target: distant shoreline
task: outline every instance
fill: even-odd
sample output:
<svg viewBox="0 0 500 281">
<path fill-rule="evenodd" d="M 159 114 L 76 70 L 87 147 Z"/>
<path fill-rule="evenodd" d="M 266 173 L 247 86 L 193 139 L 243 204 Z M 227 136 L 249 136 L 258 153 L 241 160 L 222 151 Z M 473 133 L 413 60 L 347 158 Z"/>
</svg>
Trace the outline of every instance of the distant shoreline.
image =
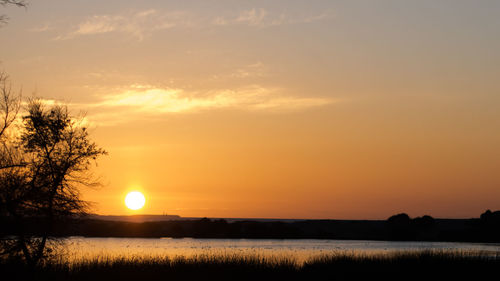
<svg viewBox="0 0 500 281">
<path fill-rule="evenodd" d="M 183 220 L 185 221 L 207 219 L 214 220 L 224 220 L 228 222 L 245 221 L 268 222 L 287 222 L 310 221 L 362 221 L 379 222 L 386 221 L 386 219 L 349 219 L 327 218 L 265 218 L 253 217 L 249 218 L 227 217 L 185 217 L 178 215 L 161 215 L 147 214 L 125 215 L 109 215 L 91 214 L 86 217 L 92 219 L 111 221 L 136 222 L 147 222 L 162 221 Z M 466 218 L 434 218 L 437 220 L 466 220 L 477 219 L 477 217 L 470 217 Z"/>
<path fill-rule="evenodd" d="M 84 218 L 62 220 L 56 223 L 51 236 L 63 237 L 68 236 L 101 237 L 141 237 L 145 238 L 162 237 L 179 238 L 183 237 L 202 238 L 219 238 L 223 239 L 236 238 L 259 239 L 324 239 L 347 240 L 402 241 L 478 242 L 500 242 L 500 212 L 487 211 L 478 218 L 468 219 L 435 219 L 429 216 L 411 218 L 405 214 L 395 215 L 386 220 L 290 220 L 286 221 L 265 219 L 261 220 L 232 219 L 186 218 L 175 216 L 166 216 L 166 220 L 162 220 L 165 216 L 137 216 L 125 217 L 130 221 L 123 221 L 124 216 L 91 216 Z M 27 227 L 25 231 L 36 236 L 44 227 L 44 223 L 35 218 L 29 218 L 24 222 Z M 1 224 L 8 227 L 2 227 L 0 236 L 15 235 L 15 222 L 6 218 L 1 218 Z"/>
<path fill-rule="evenodd" d="M 89 219 L 93 219 L 109 221 L 136 222 L 151 222 L 166 221 L 181 220 L 185 221 L 198 220 L 206 218 L 213 220 L 224 220 L 228 222 L 245 221 L 270 222 L 291 222 L 313 220 L 324 220 L 322 219 L 294 219 L 272 218 L 234 218 L 212 217 L 182 217 L 178 215 L 152 215 L 148 214 L 132 215 L 106 215 L 92 214 L 88 216 Z"/>
</svg>

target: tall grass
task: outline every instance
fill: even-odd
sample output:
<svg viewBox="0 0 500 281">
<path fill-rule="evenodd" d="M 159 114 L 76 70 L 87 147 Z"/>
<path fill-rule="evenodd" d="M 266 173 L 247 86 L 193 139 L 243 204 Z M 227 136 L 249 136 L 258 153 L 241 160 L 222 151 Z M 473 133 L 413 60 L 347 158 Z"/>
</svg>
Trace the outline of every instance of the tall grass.
<svg viewBox="0 0 500 281">
<path fill-rule="evenodd" d="M 432 251 L 417 251 L 395 252 L 384 254 L 361 254 L 341 252 L 318 256 L 310 259 L 303 263 L 298 263 L 294 258 L 251 255 L 201 255 L 186 257 L 124 257 L 114 258 L 100 257 L 74 262 L 68 262 L 62 259 L 54 259 L 46 262 L 33 271 L 29 271 L 22 263 L 10 261 L 0 263 L 1 276 L 9 276 L 8 280 L 105 280 L 109 281 L 114 280 L 124 281 L 131 280 L 289 280 L 498 280 L 500 273 L 500 255 L 496 253 L 486 253 L 474 251 L 454 251 L 434 250 Z"/>
</svg>

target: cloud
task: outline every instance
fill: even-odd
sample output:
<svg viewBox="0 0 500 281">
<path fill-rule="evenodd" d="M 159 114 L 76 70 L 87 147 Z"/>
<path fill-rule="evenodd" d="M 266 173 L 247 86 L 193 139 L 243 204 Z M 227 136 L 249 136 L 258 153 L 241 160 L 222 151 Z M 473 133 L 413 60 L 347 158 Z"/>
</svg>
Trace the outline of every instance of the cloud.
<svg viewBox="0 0 500 281">
<path fill-rule="evenodd" d="M 115 93 L 99 96 L 98 100 L 87 102 L 74 102 L 60 101 L 53 99 L 38 99 L 47 106 L 60 105 L 67 105 L 80 113 L 82 125 L 93 127 L 97 125 L 102 126 L 114 126 L 136 120 L 151 120 L 167 114 L 188 114 L 208 112 L 214 110 L 242 110 L 256 113 L 263 112 L 279 114 L 302 111 L 331 104 L 338 101 L 330 98 L 286 96 L 279 88 L 268 88 L 257 85 L 251 85 L 233 89 L 222 89 L 203 92 L 190 91 L 182 89 L 156 87 L 152 85 L 145 85 L 135 84 L 125 88 L 115 90 Z"/>
<path fill-rule="evenodd" d="M 327 11 L 314 15 L 293 15 L 285 13 L 275 14 L 277 13 L 272 13 L 262 8 L 254 8 L 252 9 L 240 11 L 238 15 L 234 16 L 223 17 L 219 16 L 214 18 L 211 22 L 214 25 L 219 26 L 242 25 L 261 28 L 275 26 L 287 25 L 305 23 L 310 23 L 325 20 L 333 17 L 333 13 L 331 11 Z"/>
<path fill-rule="evenodd" d="M 212 75 L 211 80 L 232 79 L 230 80 L 238 79 L 252 78 L 261 77 L 265 77 L 268 73 L 267 69 L 263 63 L 259 61 L 255 63 L 239 67 L 235 69 L 230 72 Z"/>
<path fill-rule="evenodd" d="M 119 23 L 125 19 L 118 16 L 112 17 L 104 15 L 105 16 L 95 16 L 85 22 L 79 24 L 78 29 L 72 34 L 79 35 L 95 34 L 106 33 L 111 32 L 116 30 L 121 27 Z"/>
<path fill-rule="evenodd" d="M 289 111 L 304 110 L 313 107 L 321 106 L 333 103 L 332 99 L 311 97 L 312 98 L 285 96 L 279 93 L 279 90 L 266 88 L 255 85 L 240 88 L 233 90 L 229 89 L 209 91 L 204 93 L 190 92 L 181 89 L 161 88 L 145 85 L 134 85 L 133 87 L 120 93 L 103 97 L 101 102 L 95 105 L 101 107 L 128 108 L 138 112 L 144 112 L 153 114 L 172 113 L 179 113 L 196 112 L 214 109 L 233 109 L 279 111 Z"/>
<path fill-rule="evenodd" d="M 268 13 L 265 9 L 252 9 L 250 10 L 242 11 L 239 16 L 235 19 L 236 22 L 243 23 L 252 26 L 257 26 L 262 24 L 265 18 Z"/>
<path fill-rule="evenodd" d="M 225 16 L 215 16 L 195 14 L 191 12 L 181 11 L 163 11 L 152 9 L 130 12 L 113 14 L 95 15 L 89 17 L 77 24 L 68 32 L 55 38 L 57 40 L 66 40 L 81 36 L 104 34 L 115 32 L 129 35 L 140 41 L 147 37 L 152 35 L 155 31 L 185 27 L 194 27 L 199 28 L 227 26 L 244 26 L 261 28 L 273 26 L 307 23 L 328 19 L 332 17 L 332 13 L 327 11 L 316 15 L 295 15 L 284 13 L 274 13 L 262 8 L 254 8 L 246 10 L 235 11 Z M 42 32 L 52 29 L 51 25 L 47 24 L 43 26 L 33 28 L 32 31 Z"/>
<path fill-rule="evenodd" d="M 28 31 L 33 32 L 45 32 L 51 30 L 55 29 L 54 28 L 51 24 L 47 23 L 45 23 L 42 25 L 36 26 L 29 29 L 28 30 Z"/>
<path fill-rule="evenodd" d="M 130 35 L 140 41 L 151 34 L 155 31 L 168 29 L 178 26 L 190 26 L 189 14 L 182 12 L 159 12 L 154 9 L 150 9 L 141 11 L 114 15 L 95 15 L 90 17 L 78 24 L 73 30 L 66 34 L 55 38 L 57 40 L 62 40 L 71 39 L 79 36 L 92 35 L 116 32 Z"/>
</svg>

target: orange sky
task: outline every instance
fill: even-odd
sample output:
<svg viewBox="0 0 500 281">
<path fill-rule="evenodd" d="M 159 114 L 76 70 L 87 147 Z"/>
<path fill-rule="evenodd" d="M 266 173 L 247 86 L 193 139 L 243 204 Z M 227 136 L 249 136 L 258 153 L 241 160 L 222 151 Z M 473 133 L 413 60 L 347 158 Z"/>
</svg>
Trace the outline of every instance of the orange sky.
<svg viewBox="0 0 500 281">
<path fill-rule="evenodd" d="M 500 52 L 500 3 L 493 1 L 251 1 L 183 1 L 175 4 L 162 1 L 76 1 L 48 0 L 41 3 L 32 0 L 28 9 L 1 8 L 10 17 L 9 24 L 0 28 L 0 68 L 9 74 L 15 87 L 22 87 L 25 97 L 35 93 L 49 101 L 65 101 L 75 113 L 84 109 L 95 141 L 110 152 L 102 159 L 94 172 L 102 177 L 103 188 L 84 191 L 84 198 L 95 202 L 95 212 L 102 214 L 177 214 L 182 216 L 296 218 L 383 219 L 395 213 L 406 212 L 413 216 L 428 214 L 437 217 L 476 217 L 486 209 L 500 209 L 500 129 Z M 146 206 L 138 211 L 128 211 L 122 201 L 129 190 L 141 190 L 146 196 Z"/>
</svg>

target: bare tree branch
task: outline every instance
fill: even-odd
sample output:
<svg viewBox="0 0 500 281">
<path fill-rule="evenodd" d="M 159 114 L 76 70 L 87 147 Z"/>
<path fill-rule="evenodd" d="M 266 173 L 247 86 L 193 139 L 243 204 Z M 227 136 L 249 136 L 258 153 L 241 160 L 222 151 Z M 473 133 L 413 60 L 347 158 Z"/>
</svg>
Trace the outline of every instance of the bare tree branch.
<svg viewBox="0 0 500 281">
<path fill-rule="evenodd" d="M 21 93 L 19 92 L 17 95 L 12 93 L 11 85 L 8 80 L 8 76 L 4 73 L 0 71 L 0 119 L 0 140 L 4 134 L 6 129 L 15 121 L 19 112 L 20 108 Z"/>
<path fill-rule="evenodd" d="M 26 8 L 28 6 L 28 2 L 24 0 L 0 0 L 0 6 L 2 6 L 4 7 L 8 5 L 13 5 L 18 7 L 22 7 Z M 5 15 L 0 15 L 0 26 L 5 24 L 8 22 L 9 18 Z"/>
<path fill-rule="evenodd" d="M 0 5 L 4 6 L 10 4 L 15 5 L 21 7 L 26 7 L 28 5 L 26 1 L 22 0 L 0 0 Z"/>
</svg>

